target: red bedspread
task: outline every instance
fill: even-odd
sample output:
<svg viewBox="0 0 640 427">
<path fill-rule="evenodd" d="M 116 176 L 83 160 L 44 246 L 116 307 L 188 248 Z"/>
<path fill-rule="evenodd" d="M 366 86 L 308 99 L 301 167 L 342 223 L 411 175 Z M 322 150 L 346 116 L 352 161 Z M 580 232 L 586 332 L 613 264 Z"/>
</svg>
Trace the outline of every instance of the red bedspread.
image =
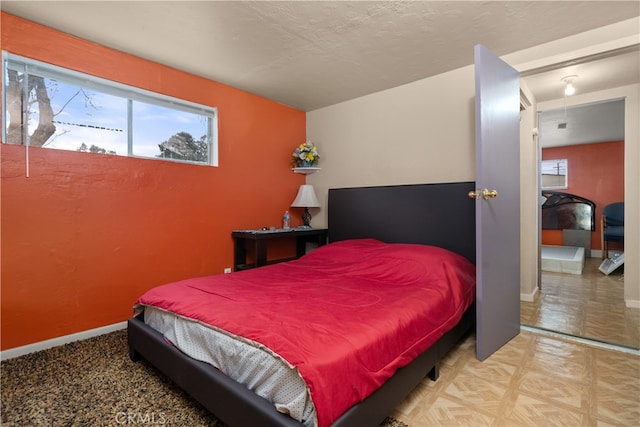
<svg viewBox="0 0 640 427">
<path fill-rule="evenodd" d="M 406 244 L 387 244 L 370 239 L 337 242 L 323 246 L 295 261 L 229 274 L 190 279 L 154 288 L 137 300 L 139 304 L 156 306 L 217 327 L 265 345 L 297 368 L 308 385 L 317 413 L 319 426 L 328 426 L 350 407 L 362 400 L 378 388 L 400 367 L 405 366 L 456 324 L 475 297 L 475 266 L 463 257 L 436 247 Z"/>
</svg>

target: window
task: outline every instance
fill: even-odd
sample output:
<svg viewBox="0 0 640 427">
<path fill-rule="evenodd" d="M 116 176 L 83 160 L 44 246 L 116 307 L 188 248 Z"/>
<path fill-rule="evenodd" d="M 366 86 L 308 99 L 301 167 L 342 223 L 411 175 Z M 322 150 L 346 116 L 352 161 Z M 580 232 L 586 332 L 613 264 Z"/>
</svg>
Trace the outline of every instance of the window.
<svg viewBox="0 0 640 427">
<path fill-rule="evenodd" d="M 102 79 L 3 52 L 3 70 L 5 87 L 3 91 L 3 140 L 7 143 L 42 147 L 47 148 L 161 159 L 211 165 L 217 165 L 217 113 L 215 108 L 200 105 Z"/>
<path fill-rule="evenodd" d="M 545 160 L 541 161 L 541 189 L 545 190 L 560 189 L 568 189 L 568 159 L 556 159 L 554 160 Z"/>
</svg>

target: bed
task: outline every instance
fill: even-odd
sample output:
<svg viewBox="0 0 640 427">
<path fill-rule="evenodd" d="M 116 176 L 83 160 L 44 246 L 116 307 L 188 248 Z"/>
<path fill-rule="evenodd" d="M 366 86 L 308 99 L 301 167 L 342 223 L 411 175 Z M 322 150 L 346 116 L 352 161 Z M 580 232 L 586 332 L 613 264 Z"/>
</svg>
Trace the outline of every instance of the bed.
<svg viewBox="0 0 640 427">
<path fill-rule="evenodd" d="M 595 214 L 596 206 L 594 202 L 583 197 L 569 193 L 550 191 L 542 191 L 544 202 L 541 207 L 542 230 L 562 230 L 562 246 L 554 245 L 541 245 L 541 270 L 546 271 L 581 275 L 583 270 L 585 259 L 591 257 L 591 234 L 595 229 Z"/>
<path fill-rule="evenodd" d="M 542 229 L 569 230 L 578 230 L 595 231 L 595 212 L 596 206 L 594 202 L 583 197 L 567 193 L 559 192 L 544 191 L 542 194 L 544 201 L 542 205 Z"/>
<path fill-rule="evenodd" d="M 344 312 L 353 311 L 362 315 L 358 310 L 382 298 L 371 288 L 342 289 L 323 273 L 333 270 L 339 276 L 350 276 L 350 281 L 367 287 L 381 279 L 370 275 L 379 253 L 391 250 L 396 261 L 402 265 L 392 276 L 393 283 L 403 283 L 401 275 L 414 270 L 405 266 L 423 262 L 413 258 L 415 251 L 432 251 L 459 264 L 467 277 L 475 274 L 468 267 L 475 259 L 475 207 L 465 196 L 474 186 L 472 182 L 459 183 L 329 189 L 329 244 L 297 260 L 219 277 L 225 280 L 256 283 L 258 275 L 275 277 L 275 290 L 283 300 L 292 299 L 285 312 L 296 306 L 309 315 L 308 327 L 317 334 L 320 344 L 341 354 L 342 342 L 354 343 L 359 350 L 352 354 L 347 353 L 348 363 L 336 371 L 322 371 L 333 355 L 313 364 L 305 358 L 313 349 L 300 356 L 282 342 L 297 332 L 288 322 L 285 334 L 267 339 L 276 326 L 273 319 L 266 316 L 260 321 L 252 322 L 241 314 L 222 327 L 213 327 L 220 333 L 233 335 L 238 324 L 249 327 L 247 339 L 266 352 L 281 356 L 285 364 L 298 357 L 290 366 L 303 377 L 316 412 L 311 418 L 296 419 L 282 413 L 290 410 L 275 405 L 205 362 L 189 356 L 187 351 L 176 348 L 177 336 L 161 332 L 145 323 L 145 316 L 154 310 L 149 307 L 158 302 L 142 298 L 138 302 L 136 316 L 128 321 L 128 340 L 132 359 L 145 358 L 228 425 L 297 426 L 312 424 L 342 426 L 378 425 L 428 373 L 432 379 L 437 378 L 437 362 L 473 325 L 475 318 L 472 289 L 465 283 L 466 296 L 443 296 L 446 301 L 460 300 L 442 322 L 425 335 L 417 335 L 397 354 L 387 354 L 386 350 L 374 351 L 361 338 L 382 329 L 385 322 L 370 315 L 366 324 L 372 326 L 357 337 L 332 333 L 320 334 L 319 317 L 338 317 L 348 333 L 357 321 L 341 318 Z M 322 305 L 350 303 L 338 315 L 310 308 L 301 297 L 285 293 L 291 271 L 306 271 L 295 282 L 322 282 L 323 286 L 310 301 L 323 301 Z M 185 303 L 181 297 L 180 304 L 187 306 L 206 295 L 230 299 L 239 297 L 238 289 L 226 292 L 218 289 L 214 292 L 203 282 L 214 279 L 198 278 L 179 284 L 192 292 Z M 367 265 L 365 273 L 352 273 L 335 260 L 356 258 L 357 254 L 374 265 Z M 260 298 L 255 299 L 259 290 L 248 285 L 241 300 L 257 310 Z M 367 370 L 376 374 L 364 380 L 345 381 L 346 376 Z M 295 337 L 295 343 L 304 350 L 313 346 L 313 339 Z M 152 290 L 151 300 L 172 292 L 166 285 Z M 234 317 L 233 310 L 216 301 L 223 318 Z M 413 333 L 424 328 L 424 319 L 408 328 Z M 194 314 L 185 315 L 181 306 L 176 317 L 193 321 Z M 208 319 L 196 318 L 194 323 L 209 329 Z M 411 310 L 398 310 L 398 319 Z M 319 277 L 309 272 L 317 265 Z M 339 328 L 333 323 L 326 330 L 334 331 Z M 330 296 L 329 302 L 320 299 L 325 293 Z M 386 331 L 387 340 L 397 333 Z M 385 301 L 388 306 L 404 303 Z M 391 270 L 379 267 L 383 275 Z M 429 296 L 418 300 L 438 300 Z M 170 311 L 167 307 L 159 306 L 160 311 Z M 399 363 L 390 365 L 387 358 Z M 408 250 L 410 259 L 403 258 Z M 444 305 L 434 309 L 444 311 Z"/>
</svg>

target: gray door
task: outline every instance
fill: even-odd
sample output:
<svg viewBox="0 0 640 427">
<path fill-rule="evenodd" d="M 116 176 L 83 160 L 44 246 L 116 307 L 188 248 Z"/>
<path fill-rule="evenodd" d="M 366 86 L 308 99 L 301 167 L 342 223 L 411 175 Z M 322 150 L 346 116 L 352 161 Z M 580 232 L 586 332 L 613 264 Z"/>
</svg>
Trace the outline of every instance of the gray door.
<svg viewBox="0 0 640 427">
<path fill-rule="evenodd" d="M 477 359 L 484 360 L 517 335 L 520 329 L 520 263 L 519 124 L 519 110 L 520 100 L 519 73 L 483 46 L 478 44 L 475 48 L 475 63 L 476 159 L 476 244 L 477 280 Z"/>
</svg>

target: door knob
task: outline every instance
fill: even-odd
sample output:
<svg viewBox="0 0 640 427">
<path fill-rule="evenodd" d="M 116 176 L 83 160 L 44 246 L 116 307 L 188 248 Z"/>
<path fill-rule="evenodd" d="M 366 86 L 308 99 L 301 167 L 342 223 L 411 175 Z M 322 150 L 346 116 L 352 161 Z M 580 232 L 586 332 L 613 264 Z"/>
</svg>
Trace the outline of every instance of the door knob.
<svg viewBox="0 0 640 427">
<path fill-rule="evenodd" d="M 496 198 L 498 194 L 497 190 L 489 190 L 485 188 L 485 189 L 481 190 L 479 189 L 472 191 L 469 192 L 468 195 L 469 198 L 479 200 L 481 197 L 487 200 L 490 198 Z"/>
<path fill-rule="evenodd" d="M 497 190 L 493 189 L 493 190 L 484 189 L 482 194 L 485 200 L 489 199 L 490 198 L 496 198 L 498 194 Z"/>
</svg>

